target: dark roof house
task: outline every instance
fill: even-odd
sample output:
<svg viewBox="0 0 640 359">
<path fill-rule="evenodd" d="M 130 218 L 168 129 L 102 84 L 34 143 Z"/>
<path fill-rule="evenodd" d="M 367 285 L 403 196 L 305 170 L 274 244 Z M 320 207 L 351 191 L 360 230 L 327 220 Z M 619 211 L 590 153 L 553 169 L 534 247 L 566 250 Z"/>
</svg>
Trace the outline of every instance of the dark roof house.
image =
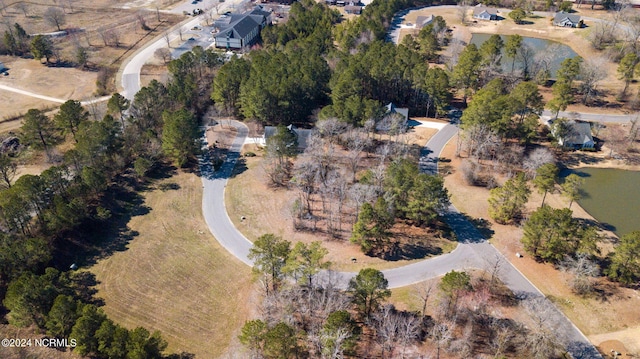
<svg viewBox="0 0 640 359">
<path fill-rule="evenodd" d="M 314 131 L 315 130 L 309 129 L 304 129 L 296 128 L 293 124 L 286 127 L 295 134 L 298 144 L 298 149 L 305 149 L 308 145 L 309 139 Z M 277 126 L 264 126 L 264 137 L 265 145 L 267 139 L 275 134 L 277 130 Z"/>
<path fill-rule="evenodd" d="M 360 15 L 362 11 L 362 6 L 356 5 L 346 5 L 344 9 L 347 14 L 353 14 Z"/>
<path fill-rule="evenodd" d="M 553 20 L 553 25 L 557 26 L 564 27 L 580 28 L 584 26 L 584 24 L 579 15 L 570 14 L 563 11 L 559 11 L 561 12 L 556 13 Z"/>
<path fill-rule="evenodd" d="M 433 14 L 432 15 L 426 16 L 418 16 L 415 24 L 417 29 L 421 29 L 426 26 L 432 23 L 434 19 L 435 18 Z"/>
<path fill-rule="evenodd" d="M 479 5 L 473 8 L 473 18 L 483 20 L 497 20 L 498 18 L 498 10 L 495 8 L 491 8 L 481 5 Z"/>
<path fill-rule="evenodd" d="M 386 107 L 385 105 L 386 111 L 381 121 L 376 124 L 376 131 L 389 131 L 393 125 L 391 115 L 397 115 L 402 117 L 404 121 L 408 124 L 409 116 L 408 117 L 409 112 L 409 108 L 397 108 L 393 103 L 389 103 Z"/>
<path fill-rule="evenodd" d="M 215 48 L 239 49 L 251 45 L 256 41 L 262 29 L 271 23 L 270 13 L 266 11 L 260 6 L 256 6 L 255 8 L 242 14 L 231 14 L 220 18 L 214 22 L 214 26 L 218 28 L 219 32 L 215 37 Z"/>
<path fill-rule="evenodd" d="M 563 137 L 558 138 L 558 144 L 564 147 L 577 148 L 577 149 L 588 148 L 593 148 L 595 145 L 591 132 L 591 125 L 587 122 L 569 121 L 567 124 L 567 134 Z"/>
</svg>

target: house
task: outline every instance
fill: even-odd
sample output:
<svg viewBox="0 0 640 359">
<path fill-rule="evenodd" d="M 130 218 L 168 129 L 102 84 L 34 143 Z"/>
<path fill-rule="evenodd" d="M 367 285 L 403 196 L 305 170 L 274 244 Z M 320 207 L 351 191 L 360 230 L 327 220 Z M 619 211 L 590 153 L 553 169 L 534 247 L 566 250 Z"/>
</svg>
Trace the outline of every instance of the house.
<svg viewBox="0 0 640 359">
<path fill-rule="evenodd" d="M 432 15 L 426 16 L 418 16 L 416 20 L 415 26 L 417 29 L 421 29 L 426 26 L 430 24 L 434 21 L 435 18 L 433 14 Z"/>
<path fill-rule="evenodd" d="M 219 48 L 234 49 L 240 49 L 246 46 L 249 46 L 255 43 L 262 29 L 271 23 L 271 13 L 264 11 L 261 6 L 256 6 L 255 8 L 242 14 L 231 14 L 222 16 L 214 22 L 214 26 L 220 30 L 215 37 L 215 47 Z"/>
<path fill-rule="evenodd" d="M 566 125 L 567 133 L 565 136 L 558 138 L 558 144 L 562 146 L 576 149 L 593 148 L 595 145 L 591 132 L 591 125 L 587 122 L 569 121 Z"/>
<path fill-rule="evenodd" d="M 351 14 L 360 15 L 362 11 L 362 6 L 354 5 L 346 5 L 345 7 L 345 11 L 347 14 Z"/>
<path fill-rule="evenodd" d="M 310 138 L 314 130 L 310 129 L 302 129 L 298 128 L 293 125 L 290 125 L 286 127 L 295 134 L 298 144 L 298 149 L 302 150 L 306 148 L 308 144 Z M 268 138 L 276 134 L 277 126 L 265 126 L 264 130 L 264 134 L 261 143 L 265 145 Z"/>
<path fill-rule="evenodd" d="M 381 121 L 376 124 L 376 131 L 389 131 L 393 125 L 392 121 L 391 119 L 393 115 L 401 116 L 404 122 L 408 124 L 409 116 L 408 117 L 409 109 L 407 108 L 397 108 L 393 103 L 389 103 L 386 107 L 386 110 L 383 117 Z"/>
<path fill-rule="evenodd" d="M 473 18 L 483 20 L 498 20 L 498 10 L 495 8 L 491 8 L 480 5 L 477 6 L 473 8 Z"/>
<path fill-rule="evenodd" d="M 580 28 L 584 26 L 584 23 L 579 15 L 570 14 L 563 11 L 559 11 L 561 12 L 556 13 L 553 20 L 553 25 L 557 26 L 564 27 Z"/>
</svg>

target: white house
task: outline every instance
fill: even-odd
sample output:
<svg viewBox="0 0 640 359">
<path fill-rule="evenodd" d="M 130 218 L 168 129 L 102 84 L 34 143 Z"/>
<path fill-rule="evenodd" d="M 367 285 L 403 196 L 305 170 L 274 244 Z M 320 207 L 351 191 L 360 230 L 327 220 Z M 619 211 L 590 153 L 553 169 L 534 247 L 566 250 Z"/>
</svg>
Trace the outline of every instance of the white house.
<svg viewBox="0 0 640 359">
<path fill-rule="evenodd" d="M 496 8 L 492 8 L 486 7 L 482 5 L 479 5 L 473 8 L 473 18 L 483 20 L 497 20 L 498 18 L 498 11 Z"/>
</svg>

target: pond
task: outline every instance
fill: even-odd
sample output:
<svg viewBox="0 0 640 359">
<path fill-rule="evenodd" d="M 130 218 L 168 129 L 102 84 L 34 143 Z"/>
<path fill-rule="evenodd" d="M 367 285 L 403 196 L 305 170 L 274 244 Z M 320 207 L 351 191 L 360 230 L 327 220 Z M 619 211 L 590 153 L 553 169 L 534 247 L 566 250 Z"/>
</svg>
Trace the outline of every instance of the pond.
<svg viewBox="0 0 640 359">
<path fill-rule="evenodd" d="M 515 68 L 522 71 L 523 67 L 527 67 L 529 72 L 532 77 L 541 69 L 547 69 L 554 78 L 557 70 L 564 59 L 578 56 L 569 46 L 556 42 L 548 40 L 528 37 L 523 37 L 523 50 L 520 55 L 516 55 Z M 489 34 L 483 34 L 477 33 L 472 35 L 471 42 L 479 48 L 486 41 L 493 35 Z M 503 47 L 501 63 L 503 71 L 507 73 L 511 71 L 513 58 L 508 58 L 504 52 Z M 510 36 L 504 35 L 500 35 L 505 44 Z"/>
<path fill-rule="evenodd" d="M 635 230 L 640 230 L 640 172 L 615 169 L 581 168 L 571 171 L 585 179 L 584 189 L 584 198 L 578 202 L 588 213 L 601 223 L 607 225 L 619 236 L 623 235 Z"/>
</svg>

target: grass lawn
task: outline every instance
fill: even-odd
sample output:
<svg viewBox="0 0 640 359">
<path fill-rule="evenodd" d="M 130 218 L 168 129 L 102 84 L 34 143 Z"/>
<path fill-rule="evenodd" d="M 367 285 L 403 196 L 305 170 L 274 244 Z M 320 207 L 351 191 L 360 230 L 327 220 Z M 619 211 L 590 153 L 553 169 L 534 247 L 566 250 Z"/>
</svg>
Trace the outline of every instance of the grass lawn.
<svg viewBox="0 0 640 359">
<path fill-rule="evenodd" d="M 197 358 L 213 358 L 222 356 L 237 340 L 238 330 L 249 316 L 251 291 L 252 287 L 250 269 L 225 251 L 207 229 L 201 213 L 202 187 L 201 179 L 194 174 L 180 173 L 154 184 L 154 189 L 142 194 L 150 211 L 145 215 L 134 217 L 128 225 L 132 231 L 136 231 L 140 234 L 129 242 L 127 249 L 101 260 L 89 270 L 96 275 L 98 292 L 96 296 L 105 300 L 104 310 L 114 321 L 129 328 L 143 326 L 150 330 L 160 330 L 169 343 L 168 352 L 187 352 L 195 354 Z"/>
</svg>

